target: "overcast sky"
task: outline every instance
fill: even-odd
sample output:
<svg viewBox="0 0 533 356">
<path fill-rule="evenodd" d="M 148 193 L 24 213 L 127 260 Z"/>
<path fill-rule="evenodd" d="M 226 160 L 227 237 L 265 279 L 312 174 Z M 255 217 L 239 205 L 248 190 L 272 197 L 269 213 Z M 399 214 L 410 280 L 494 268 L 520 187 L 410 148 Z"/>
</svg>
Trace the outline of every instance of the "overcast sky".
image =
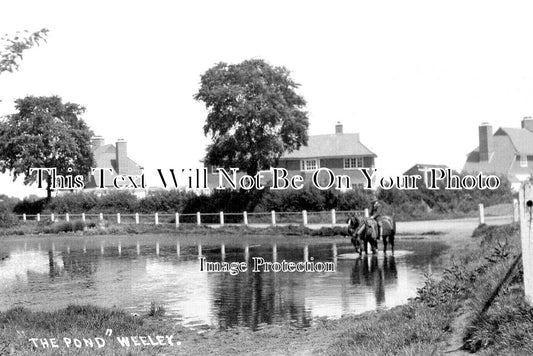
<svg viewBox="0 0 533 356">
<path fill-rule="evenodd" d="M 199 87 L 200 75 L 217 62 L 236 63 L 249 58 L 263 58 L 275 66 L 282 65 L 291 70 L 293 79 L 300 84 L 299 92 L 307 101 L 311 134 L 333 133 L 336 120 L 344 123 L 344 132 L 360 132 L 361 142 L 378 155 L 376 166 L 382 174 L 399 175 L 416 163 L 446 164 L 460 170 L 468 152 L 478 145 L 478 124 L 489 121 L 494 127 L 519 127 L 522 118 L 533 114 L 533 4 L 529 1 L 321 1 L 217 1 L 92 1 L 83 3 L 70 1 L 3 1 L 0 13 L 0 34 L 26 29 L 32 31 L 45 27 L 49 29 L 48 42 L 27 52 L 17 73 L 0 75 L 0 114 L 13 113 L 13 99 L 31 95 L 60 95 L 64 100 L 81 104 L 87 108 L 84 118 L 95 133 L 104 136 L 107 143 L 114 143 L 118 137 L 127 140 L 129 157 L 145 167 L 149 183 L 155 183 L 156 168 L 186 168 L 198 166 L 208 143 L 202 129 L 206 116 L 205 105 L 192 99 Z M 23 197 L 30 191 L 12 185 L 8 177 L 0 179 L 0 192 Z"/>
</svg>

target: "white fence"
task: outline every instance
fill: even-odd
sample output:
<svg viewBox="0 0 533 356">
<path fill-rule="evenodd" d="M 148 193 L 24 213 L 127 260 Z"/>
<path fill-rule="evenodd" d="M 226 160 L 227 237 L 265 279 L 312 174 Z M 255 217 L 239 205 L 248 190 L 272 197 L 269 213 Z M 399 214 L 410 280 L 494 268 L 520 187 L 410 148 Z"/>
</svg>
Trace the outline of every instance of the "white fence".
<svg viewBox="0 0 533 356">
<path fill-rule="evenodd" d="M 343 224 L 348 219 L 348 215 L 354 213 L 358 215 L 368 217 L 368 209 L 357 211 L 337 211 L 333 209 L 329 211 L 311 212 L 304 210 L 300 212 L 277 212 L 273 210 L 269 212 L 257 212 L 227 213 L 223 212 L 213 213 L 203 213 L 199 212 L 191 214 L 171 213 L 156 213 L 150 214 L 132 213 L 80 213 L 76 214 L 70 213 L 57 214 L 57 213 L 31 215 L 27 214 L 17 215 L 20 220 L 24 222 L 34 221 L 41 222 L 47 221 L 51 222 L 80 220 L 85 222 L 90 221 L 106 221 L 118 224 L 151 224 L 158 225 L 167 224 L 172 224 L 178 227 L 182 224 L 192 224 L 201 225 L 206 224 L 221 225 L 270 225 L 272 226 L 290 224 L 300 224 L 305 225 L 315 224 L 336 225 L 339 223 Z"/>
<path fill-rule="evenodd" d="M 272 226 L 290 224 L 315 225 L 320 224 L 335 225 L 345 223 L 350 213 L 354 213 L 358 215 L 368 217 L 369 213 L 367 209 L 356 211 L 337 211 L 333 209 L 329 211 L 309 212 L 305 210 L 298 212 L 277 212 L 273 210 L 269 212 L 257 212 L 227 213 L 223 212 L 211 213 L 200 213 L 202 212 L 184 214 L 178 213 L 156 213 L 150 214 L 132 213 L 81 213 L 75 214 L 69 213 L 59 214 L 55 213 L 30 215 L 26 214 L 17 215 L 21 221 L 69 221 L 73 220 L 92 221 L 107 221 L 119 224 L 173 224 L 178 228 L 180 224 L 213 225 L 268 225 Z M 519 222 L 518 202 L 515 198 L 513 202 L 513 222 Z M 483 204 L 479 204 L 479 224 L 485 223 L 485 210 Z"/>
</svg>

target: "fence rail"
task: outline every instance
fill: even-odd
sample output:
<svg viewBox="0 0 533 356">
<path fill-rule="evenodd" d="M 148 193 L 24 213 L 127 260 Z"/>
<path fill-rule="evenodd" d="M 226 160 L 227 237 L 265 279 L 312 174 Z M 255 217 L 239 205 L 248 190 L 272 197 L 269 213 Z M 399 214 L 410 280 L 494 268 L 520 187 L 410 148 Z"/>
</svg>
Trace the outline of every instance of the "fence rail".
<svg viewBox="0 0 533 356">
<path fill-rule="evenodd" d="M 368 209 L 363 210 L 345 211 L 337 211 L 333 209 L 329 211 L 309 211 L 304 210 L 300 212 L 277 212 L 273 210 L 269 212 L 250 212 L 244 211 L 240 213 L 233 212 L 229 213 L 222 212 L 214 213 L 154 213 L 150 214 L 134 213 L 72 213 L 26 214 L 16 215 L 20 221 L 25 222 L 37 221 L 38 222 L 50 222 L 80 220 L 85 221 L 106 221 L 121 224 L 143 224 L 166 225 L 172 224 L 179 228 L 179 224 L 214 225 L 270 225 L 275 226 L 279 224 L 300 224 L 305 226 L 311 224 L 337 225 L 346 221 L 349 214 L 353 213 L 357 215 L 368 217 Z"/>
<path fill-rule="evenodd" d="M 156 225 L 165 224 L 172 224 L 179 228 L 179 224 L 214 225 L 270 225 L 275 226 L 279 224 L 285 225 L 289 224 L 314 225 L 324 224 L 333 226 L 346 221 L 351 213 L 361 216 L 369 217 L 368 209 L 348 211 L 337 211 L 334 209 L 325 211 L 277 212 L 273 210 L 269 212 L 258 212 L 226 213 L 221 211 L 216 213 L 154 213 L 150 214 L 134 213 L 61 213 L 37 214 L 33 215 L 29 214 L 15 215 L 23 222 L 32 221 L 43 222 L 69 221 L 73 220 L 92 221 L 107 221 L 119 224 L 152 224 Z M 513 220 L 518 222 L 518 202 L 515 198 L 513 202 Z M 479 223 L 484 224 L 485 216 L 483 204 L 479 204 Z"/>
</svg>

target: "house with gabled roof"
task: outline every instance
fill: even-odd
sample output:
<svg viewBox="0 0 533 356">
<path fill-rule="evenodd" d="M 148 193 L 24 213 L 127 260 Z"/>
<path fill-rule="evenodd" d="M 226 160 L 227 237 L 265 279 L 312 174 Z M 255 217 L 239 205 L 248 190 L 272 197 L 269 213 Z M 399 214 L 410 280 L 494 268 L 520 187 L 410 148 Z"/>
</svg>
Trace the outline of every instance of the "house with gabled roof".
<svg viewBox="0 0 533 356">
<path fill-rule="evenodd" d="M 533 174 L 533 119 L 530 117 L 525 117 L 521 123 L 521 128 L 499 128 L 496 132 L 492 133 L 492 126 L 487 123 L 482 123 L 479 127 L 479 146 L 468 154 L 463 170 L 466 173 L 475 173 L 482 172 L 486 174 L 494 174 L 507 176 L 511 183 L 514 190 L 518 189 L 521 183 L 525 180 L 529 179 Z"/>
<path fill-rule="evenodd" d="M 97 189 L 100 183 L 100 177 L 98 173 L 90 176 L 85 188 L 89 191 L 94 190 L 99 193 L 109 190 L 116 190 L 112 183 L 114 177 L 118 175 L 139 175 L 143 173 L 143 167 L 128 157 L 127 150 L 127 142 L 122 139 L 118 139 L 115 144 L 105 144 L 104 138 L 100 136 L 94 136 L 91 141 L 93 153 L 95 161 L 95 168 L 104 168 L 111 169 L 111 171 L 106 170 L 104 174 L 105 190 Z M 136 196 L 144 196 L 144 189 L 131 190 Z"/>
<path fill-rule="evenodd" d="M 278 167 L 287 169 L 290 174 L 298 174 L 303 176 L 307 180 L 306 176 L 311 176 L 318 169 L 326 167 L 332 170 L 335 175 L 345 175 L 349 176 L 353 187 L 361 186 L 366 182 L 359 168 L 375 168 L 375 159 L 377 155 L 369 149 L 361 142 L 359 133 L 344 133 L 342 124 L 337 121 L 334 134 L 329 134 L 313 135 L 309 136 L 307 145 L 302 147 L 298 150 L 284 153 L 279 161 Z"/>
<path fill-rule="evenodd" d="M 344 133 L 342 124 L 337 122 L 334 134 L 309 135 L 307 145 L 291 152 L 285 152 L 280 158 L 275 168 L 285 168 L 288 172 L 288 177 L 299 175 L 303 177 L 306 183 L 312 183 L 312 174 L 321 168 L 329 168 L 336 176 L 341 175 L 350 176 L 351 188 L 361 187 L 367 183 L 360 168 L 367 168 L 374 169 L 376 155 L 361 142 L 359 133 Z M 216 170 L 218 167 L 205 165 L 209 173 L 207 179 L 209 188 L 218 186 L 219 178 Z M 327 186 L 324 182 L 328 177 L 322 174 L 318 180 L 322 186 Z M 266 182 L 271 181 L 272 177 L 269 171 L 263 172 Z M 238 180 L 245 172 L 238 172 L 236 176 Z"/>
</svg>

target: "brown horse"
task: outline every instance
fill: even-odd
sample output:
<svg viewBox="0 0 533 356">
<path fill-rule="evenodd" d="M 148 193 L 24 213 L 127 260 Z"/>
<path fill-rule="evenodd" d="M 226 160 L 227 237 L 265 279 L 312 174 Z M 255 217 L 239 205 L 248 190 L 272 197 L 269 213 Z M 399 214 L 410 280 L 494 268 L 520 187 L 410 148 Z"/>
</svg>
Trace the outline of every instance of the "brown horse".
<svg viewBox="0 0 533 356">
<path fill-rule="evenodd" d="M 356 251 L 362 254 L 363 250 L 367 254 L 367 244 L 370 243 L 372 247 L 372 252 L 375 253 L 377 248 L 377 239 L 373 236 L 377 236 L 377 227 L 373 220 L 369 218 L 365 218 L 354 215 L 351 215 L 348 219 L 348 232 L 352 239 L 351 239 Z M 396 231 L 396 224 L 393 218 L 389 216 L 381 216 L 379 219 L 382 225 L 382 232 L 384 251 L 386 254 L 388 242 L 391 246 L 391 253 L 394 254 L 394 242 Z M 364 247 L 360 247 L 362 243 Z"/>
<path fill-rule="evenodd" d="M 361 217 L 351 213 L 347 221 L 348 225 L 348 233 L 351 237 L 351 241 L 357 253 L 361 255 L 364 251 L 366 255 L 368 252 L 368 245 L 369 243 L 374 254 L 377 252 L 377 242 L 371 229 L 366 229 L 367 222 L 366 218 Z"/>
</svg>

